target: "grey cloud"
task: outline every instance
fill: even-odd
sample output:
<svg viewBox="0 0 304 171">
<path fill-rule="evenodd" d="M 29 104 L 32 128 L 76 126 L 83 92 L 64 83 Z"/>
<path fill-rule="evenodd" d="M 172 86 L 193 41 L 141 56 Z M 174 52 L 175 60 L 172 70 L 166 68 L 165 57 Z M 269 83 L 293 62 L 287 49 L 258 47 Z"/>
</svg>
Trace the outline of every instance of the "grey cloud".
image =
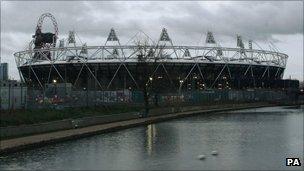
<svg viewBox="0 0 304 171">
<path fill-rule="evenodd" d="M 65 33 L 73 28 L 83 32 L 87 30 L 88 34 L 96 34 L 89 30 L 99 30 L 107 34 L 109 28 L 114 27 L 118 29 L 129 31 L 138 29 L 147 30 L 156 30 L 159 32 L 158 28 L 163 26 L 183 33 L 187 32 L 189 36 L 194 38 L 203 33 L 210 28 L 219 34 L 233 36 L 237 33 L 243 34 L 258 39 L 268 39 L 272 37 L 272 34 L 290 34 L 303 33 L 303 8 L 300 2 L 236 2 L 229 4 L 219 4 L 216 13 L 204 5 L 197 2 L 100 2 L 92 2 L 88 1 L 82 2 L 39 2 L 35 1 L 30 3 L 26 2 L 7 2 L 11 5 L 10 9 L 2 9 L 3 24 L 1 27 L 3 32 L 7 32 L 22 31 L 28 33 L 33 33 L 39 15 L 44 12 L 52 12 L 57 19 L 61 33 Z M 124 35 L 128 33 L 123 31 Z"/>
<path fill-rule="evenodd" d="M 189 3 L 184 5 L 179 12 L 188 14 L 185 18 L 173 17 L 165 17 L 161 19 L 162 23 L 173 29 L 179 28 L 192 34 L 196 34 L 202 30 L 211 29 L 215 32 L 222 35 L 234 36 L 238 33 L 251 38 L 265 40 L 272 39 L 272 34 L 294 34 L 299 33 L 303 34 L 303 9 L 302 2 L 275 2 L 271 3 L 247 2 L 234 2 L 231 4 L 218 5 L 220 6 L 215 13 L 209 12 L 207 8 L 201 5 Z"/>
</svg>

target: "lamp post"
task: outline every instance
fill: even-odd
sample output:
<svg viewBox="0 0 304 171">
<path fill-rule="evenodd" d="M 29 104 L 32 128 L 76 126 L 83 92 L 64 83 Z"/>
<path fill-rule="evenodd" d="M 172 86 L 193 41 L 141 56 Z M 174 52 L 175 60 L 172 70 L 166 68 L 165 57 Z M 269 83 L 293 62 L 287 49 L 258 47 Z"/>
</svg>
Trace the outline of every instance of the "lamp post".
<svg viewBox="0 0 304 171">
<path fill-rule="evenodd" d="M 53 82 L 55 89 L 55 96 L 57 93 L 57 80 L 55 79 L 54 78 Z"/>
<path fill-rule="evenodd" d="M 53 79 L 54 88 L 55 88 L 54 96 L 52 100 L 52 104 L 55 104 L 53 103 L 57 104 L 58 95 L 57 94 L 57 80 L 55 79 Z"/>
<path fill-rule="evenodd" d="M 179 88 L 178 92 L 179 90 L 178 94 L 181 95 L 181 89 L 184 81 L 183 80 L 179 80 Z"/>
</svg>

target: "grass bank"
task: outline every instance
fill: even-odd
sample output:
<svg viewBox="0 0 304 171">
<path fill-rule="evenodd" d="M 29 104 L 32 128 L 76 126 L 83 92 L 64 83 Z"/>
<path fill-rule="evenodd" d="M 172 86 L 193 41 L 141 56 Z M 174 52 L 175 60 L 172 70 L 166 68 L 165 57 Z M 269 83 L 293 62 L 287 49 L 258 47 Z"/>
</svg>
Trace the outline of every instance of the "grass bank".
<svg viewBox="0 0 304 171">
<path fill-rule="evenodd" d="M 14 110 L 8 111 L 8 110 L 0 112 L 0 127 L 13 126 L 27 125 L 41 123 L 54 121 L 66 119 L 71 119 L 87 117 L 92 116 L 100 116 L 114 114 L 130 112 L 135 112 L 144 111 L 144 105 L 133 105 L 121 104 L 119 105 L 114 105 L 94 106 L 90 107 L 56 108 L 30 109 L 26 109 Z M 191 106 L 195 104 L 188 103 L 190 104 L 185 103 L 181 104 L 164 104 L 156 106 L 151 104 L 149 107 L 150 109 L 157 108 L 173 107 L 182 106 Z M 199 105 L 207 107 L 218 104 L 214 102 L 207 102 Z M 230 104 L 228 101 L 221 104 Z"/>
<path fill-rule="evenodd" d="M 144 106 L 139 105 L 133 106 L 135 105 L 129 105 L 122 104 L 118 105 L 101 106 L 89 107 L 68 108 L 56 109 L 52 108 L 40 109 L 28 109 L 8 111 L 0 111 L 0 127 L 13 126 L 27 125 L 48 122 L 66 119 L 72 119 L 85 117 L 92 116 L 100 116 L 114 114 L 131 112 L 135 112 L 144 111 Z M 152 105 L 149 106 L 150 109 L 158 108 L 173 107 L 190 106 L 197 105 L 203 107 L 207 110 L 210 106 L 219 105 L 231 105 L 236 103 L 232 101 L 227 101 L 225 102 L 208 102 L 201 104 L 186 103 L 180 104 L 169 104 L 156 106 Z M 239 102 L 238 104 L 242 103 L 246 104 L 255 103 L 253 102 Z M 287 101 L 285 105 L 288 105 Z M 279 105 L 284 105 L 283 103 Z"/>
<path fill-rule="evenodd" d="M 32 110 L 28 109 L 9 111 L 1 111 L 0 115 L 1 121 L 0 127 L 13 126 L 23 125 L 28 124 L 33 124 L 53 121 L 72 118 L 80 118 L 90 116 L 98 116 L 121 113 L 141 111 L 144 108 L 140 106 L 132 106 L 120 105 L 118 106 L 109 106 L 87 107 L 72 108 L 54 109 L 40 109 Z"/>
</svg>

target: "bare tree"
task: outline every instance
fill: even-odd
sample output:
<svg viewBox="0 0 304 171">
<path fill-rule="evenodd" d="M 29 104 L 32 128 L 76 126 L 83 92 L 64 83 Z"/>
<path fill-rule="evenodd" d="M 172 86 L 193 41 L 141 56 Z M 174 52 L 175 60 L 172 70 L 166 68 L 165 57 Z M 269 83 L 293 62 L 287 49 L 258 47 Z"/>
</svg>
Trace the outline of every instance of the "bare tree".
<svg viewBox="0 0 304 171">
<path fill-rule="evenodd" d="M 137 45 L 138 49 L 137 50 L 138 52 L 137 56 L 138 60 L 137 67 L 140 72 L 139 71 L 138 80 L 139 81 L 138 84 L 139 88 L 143 93 L 143 97 L 144 101 L 145 111 L 143 115 L 143 117 L 147 117 L 149 112 L 150 107 L 149 106 L 149 99 L 152 93 L 153 80 L 152 73 L 149 69 L 148 62 L 149 64 L 151 60 L 154 60 L 155 55 L 153 48 L 149 48 L 148 38 L 143 40 L 138 40 L 135 42 L 133 42 Z M 154 65 L 155 67 L 155 62 Z"/>
</svg>

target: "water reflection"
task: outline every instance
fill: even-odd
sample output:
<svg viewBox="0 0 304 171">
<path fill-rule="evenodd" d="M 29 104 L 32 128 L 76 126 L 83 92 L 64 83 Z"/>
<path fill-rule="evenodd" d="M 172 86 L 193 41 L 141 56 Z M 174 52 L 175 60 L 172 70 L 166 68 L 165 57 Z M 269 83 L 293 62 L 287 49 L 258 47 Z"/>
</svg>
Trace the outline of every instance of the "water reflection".
<svg viewBox="0 0 304 171">
<path fill-rule="evenodd" d="M 146 148 L 149 155 L 151 155 L 151 154 L 153 150 L 154 142 L 155 142 L 156 134 L 157 131 L 155 127 L 155 124 L 151 124 L 147 126 L 147 132 L 146 130 L 147 134 L 147 143 L 146 147 L 148 148 Z"/>
</svg>

